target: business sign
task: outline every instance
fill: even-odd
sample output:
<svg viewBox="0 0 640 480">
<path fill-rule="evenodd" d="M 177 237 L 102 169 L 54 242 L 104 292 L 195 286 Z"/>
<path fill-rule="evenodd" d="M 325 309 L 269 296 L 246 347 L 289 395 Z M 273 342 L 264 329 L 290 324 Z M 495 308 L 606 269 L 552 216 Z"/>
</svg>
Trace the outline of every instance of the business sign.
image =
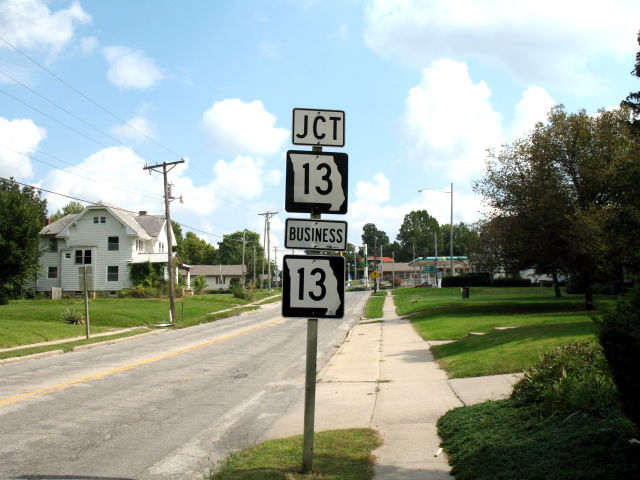
<svg viewBox="0 0 640 480">
<path fill-rule="evenodd" d="M 285 248 L 292 249 L 315 250 L 335 250 L 342 251 L 346 250 L 347 240 L 347 222 L 343 221 L 337 221 L 310 219 L 287 219 L 285 225 Z"/>
<path fill-rule="evenodd" d="M 347 214 L 348 157 L 347 153 L 329 152 L 315 152 L 291 150 L 287 152 L 286 173 L 286 185 L 285 208 L 286 212 L 311 213 Z"/>
<path fill-rule="evenodd" d="M 436 271 L 436 267 L 434 266 L 424 266 L 423 269 L 423 273 L 435 273 Z"/>
<path fill-rule="evenodd" d="M 282 316 L 287 317 L 318 318 L 342 318 L 344 314 L 344 302 L 345 262 L 344 257 L 336 256 L 296 255 L 285 255 L 283 259 L 283 285 Z"/>
<path fill-rule="evenodd" d="M 293 110 L 293 119 L 292 142 L 295 145 L 330 146 L 343 147 L 345 135 L 345 112 L 338 110 L 319 110 L 297 108 Z"/>
</svg>

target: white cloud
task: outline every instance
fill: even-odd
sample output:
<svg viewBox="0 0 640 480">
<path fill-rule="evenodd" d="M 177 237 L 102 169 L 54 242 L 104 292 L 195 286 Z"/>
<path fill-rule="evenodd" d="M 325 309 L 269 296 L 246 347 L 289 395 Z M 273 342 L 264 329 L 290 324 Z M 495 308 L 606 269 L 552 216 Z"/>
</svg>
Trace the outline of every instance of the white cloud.
<svg viewBox="0 0 640 480">
<path fill-rule="evenodd" d="M 46 130 L 38 126 L 30 119 L 20 119 L 10 120 L 0 117 L 0 176 L 7 178 L 13 177 L 19 180 L 29 178 L 33 173 L 33 168 L 30 160 L 26 155 L 32 154 L 38 146 L 40 142 L 46 138 Z"/>
<path fill-rule="evenodd" d="M 356 185 L 356 197 L 361 201 L 371 204 L 379 205 L 389 200 L 391 195 L 390 190 L 390 182 L 382 172 L 374 175 L 374 182 L 358 181 Z"/>
<path fill-rule="evenodd" d="M 75 27 L 80 24 L 86 24 L 91 22 L 91 16 L 82 9 L 79 2 L 74 1 L 68 9 L 59 10 L 55 12 L 50 11 L 45 2 L 40 0 L 3 0 L 0 4 L 0 35 L 17 48 L 39 49 L 55 54 L 62 50 L 72 39 Z M 0 42 L 0 48 L 8 48 L 6 44 Z"/>
<path fill-rule="evenodd" d="M 88 55 L 94 52 L 98 47 L 99 42 L 96 37 L 89 36 L 91 37 L 84 37 L 80 39 L 80 43 L 79 48 L 82 54 Z"/>
<path fill-rule="evenodd" d="M 287 129 L 275 127 L 277 118 L 265 109 L 263 103 L 258 100 L 248 103 L 236 98 L 215 102 L 209 109 L 204 112 L 202 123 L 209 136 L 211 147 L 216 148 L 227 149 L 235 152 L 259 155 L 266 155 L 276 153 L 282 149 L 289 135 Z"/>
<path fill-rule="evenodd" d="M 546 90 L 540 87 L 532 86 L 527 89 L 522 95 L 520 102 L 514 107 L 515 113 L 515 117 L 513 122 L 509 129 L 508 137 L 510 141 L 526 134 L 533 129 L 537 122 L 543 121 L 547 118 L 547 114 L 556 103 Z"/>
<path fill-rule="evenodd" d="M 114 126 L 111 130 L 114 135 L 126 141 L 144 142 L 156 138 L 155 127 L 152 122 L 145 117 L 139 115 L 128 120 L 126 124 Z"/>
<path fill-rule="evenodd" d="M 105 56 L 109 64 L 108 74 L 108 78 L 111 83 L 117 87 L 123 89 L 136 89 L 143 90 L 153 87 L 157 82 L 163 78 L 161 70 L 141 51 L 122 46 L 110 46 L 103 49 Z"/>
<path fill-rule="evenodd" d="M 588 71 L 588 62 L 605 53 L 618 57 L 633 54 L 640 15 L 640 3 L 635 0 L 613 0 L 606 2 L 595 0 L 541 0 L 534 2 L 519 0 L 373 0 L 366 9 L 365 43 L 374 51 L 386 58 L 397 58 L 417 68 L 421 68 L 438 58 L 475 59 L 504 68 L 530 83 L 542 83 L 546 81 L 575 88 L 575 79 L 580 77 L 580 84 L 593 80 Z"/>
<path fill-rule="evenodd" d="M 358 183 L 354 201 L 350 202 L 347 218 L 349 225 L 349 241 L 360 245 L 362 228 L 367 223 L 374 223 L 378 229 L 384 231 L 389 237 L 390 241 L 394 242 L 406 214 L 412 211 L 425 210 L 441 224 L 449 224 L 451 215 L 451 197 L 448 193 L 450 185 L 443 185 L 437 190 L 426 190 L 420 193 L 416 192 L 410 201 L 400 205 L 391 205 L 386 203 L 391 199 L 389 194 L 391 186 L 389 180 L 380 173 L 373 177 L 373 182 L 362 181 Z M 473 193 L 463 193 L 457 190 L 454 183 L 453 223 L 463 222 L 469 224 L 474 222 L 480 218 L 482 209 L 481 199 Z M 382 195 L 383 201 L 371 194 L 376 191 Z"/>
<path fill-rule="evenodd" d="M 223 160 L 218 160 L 215 165 L 214 170 L 217 183 L 224 186 L 225 190 L 233 192 L 238 196 L 245 199 L 253 199 L 257 198 L 262 194 L 263 188 L 263 167 L 265 163 L 263 159 L 238 155 L 232 162 L 228 163 Z"/>
<path fill-rule="evenodd" d="M 501 143 L 502 118 L 493 108 L 490 102 L 491 91 L 484 81 L 474 84 L 469 76 L 466 64 L 449 60 L 440 60 L 423 70 L 420 85 L 411 89 L 405 103 L 405 109 L 401 121 L 410 160 L 422 164 L 432 172 L 446 172 L 447 177 L 455 181 L 469 178 L 482 171 L 485 151 L 487 147 Z"/>
</svg>

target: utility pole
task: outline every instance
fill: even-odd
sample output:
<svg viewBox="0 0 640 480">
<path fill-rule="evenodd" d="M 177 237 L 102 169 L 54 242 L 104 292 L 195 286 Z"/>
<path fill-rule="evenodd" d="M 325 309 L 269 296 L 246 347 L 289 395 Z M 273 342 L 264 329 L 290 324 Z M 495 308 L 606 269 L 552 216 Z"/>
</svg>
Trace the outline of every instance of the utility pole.
<svg viewBox="0 0 640 480">
<path fill-rule="evenodd" d="M 274 262 L 276 266 L 276 270 L 274 273 L 278 272 L 277 271 L 277 256 L 278 246 L 275 246 L 274 244 Z M 276 281 L 276 286 L 279 286 L 279 281 Z"/>
<path fill-rule="evenodd" d="M 253 249 L 253 279 L 254 289 L 257 288 L 256 279 L 256 246 L 254 242 Z"/>
<path fill-rule="evenodd" d="M 454 276 L 453 249 L 453 227 L 454 229 L 453 222 L 453 183 L 451 183 L 450 186 L 451 201 L 450 216 L 450 264 L 451 276 Z"/>
<path fill-rule="evenodd" d="M 173 162 L 165 162 L 151 166 L 145 165 L 143 168 L 151 174 L 151 170 L 160 172 L 158 169 L 162 168 L 161 172 L 163 175 L 166 223 L 167 237 L 167 256 L 169 284 L 170 316 L 170 323 L 174 323 L 176 317 L 175 296 L 174 274 L 173 270 L 172 249 L 172 229 L 170 213 L 170 201 L 175 198 L 170 197 L 167 176 L 168 172 L 174 168 L 178 164 L 185 163 L 184 159 L 181 160 Z"/>
<path fill-rule="evenodd" d="M 268 278 L 268 288 L 270 294 L 272 290 L 272 285 L 270 257 L 270 221 L 272 216 L 279 212 L 270 212 L 265 212 L 258 215 L 265 216 L 266 234 L 266 239 L 267 245 L 266 249 L 267 253 Z"/>
<path fill-rule="evenodd" d="M 245 286 L 245 244 L 246 246 L 245 238 L 246 230 L 247 229 L 243 230 L 242 247 L 242 286 L 244 292 Z"/>
</svg>

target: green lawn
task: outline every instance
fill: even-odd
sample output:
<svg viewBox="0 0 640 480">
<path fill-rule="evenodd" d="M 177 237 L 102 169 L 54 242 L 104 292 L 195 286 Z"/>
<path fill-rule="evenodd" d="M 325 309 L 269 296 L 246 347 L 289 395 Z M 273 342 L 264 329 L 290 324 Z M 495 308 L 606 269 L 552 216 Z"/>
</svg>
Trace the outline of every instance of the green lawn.
<svg viewBox="0 0 640 480">
<path fill-rule="evenodd" d="M 73 308 L 84 314 L 83 299 L 47 300 L 22 300 L 10 301 L 8 305 L 0 305 L 0 349 L 9 347 L 84 335 L 86 328 L 82 325 L 71 325 L 60 321 L 60 315 L 64 309 Z M 116 329 L 140 326 L 147 326 L 168 322 L 169 301 L 164 299 L 99 298 L 89 300 L 91 333 L 99 333 Z M 237 308 L 236 312 L 224 315 L 230 315 L 247 308 L 248 301 L 234 298 L 230 293 L 189 297 L 176 300 L 176 326 L 182 327 L 213 320 L 221 317 L 209 316 L 207 314 L 230 308 Z M 267 291 L 260 291 L 256 294 L 258 299 L 268 296 Z"/>
<path fill-rule="evenodd" d="M 217 472 L 210 475 L 209 480 L 366 480 L 373 478 L 374 460 L 371 452 L 380 445 L 380 439 L 374 431 L 369 429 L 349 429 L 318 432 L 314 435 L 314 452 L 312 473 L 300 474 L 302 463 L 302 436 L 271 440 L 232 454 Z"/>
<path fill-rule="evenodd" d="M 383 314 L 383 308 L 385 300 L 386 294 L 383 296 L 371 296 L 367 301 L 364 312 L 364 316 L 369 319 L 382 318 Z"/>
<path fill-rule="evenodd" d="M 456 340 L 452 343 L 433 347 L 433 351 L 442 366 L 451 377 L 474 376 L 516 372 L 536 362 L 541 354 L 557 346 L 593 337 L 595 325 L 591 318 L 599 313 L 583 311 L 583 296 L 553 297 L 553 290 L 545 287 L 509 288 L 476 287 L 470 289 L 470 299 L 462 299 L 459 288 L 432 289 L 428 288 L 400 289 L 394 291 L 394 298 L 400 315 L 408 315 L 422 337 L 429 340 Z M 601 298 L 597 305 L 610 305 L 614 300 Z M 479 332 L 487 335 L 468 337 L 468 332 Z M 494 327 L 519 327 L 495 332 Z"/>
</svg>

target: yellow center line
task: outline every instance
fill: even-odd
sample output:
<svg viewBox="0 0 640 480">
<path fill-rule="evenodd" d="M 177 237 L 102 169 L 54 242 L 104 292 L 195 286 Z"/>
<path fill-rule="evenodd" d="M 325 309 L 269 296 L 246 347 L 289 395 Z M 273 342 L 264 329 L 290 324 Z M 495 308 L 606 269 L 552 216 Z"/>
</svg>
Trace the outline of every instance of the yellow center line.
<svg viewBox="0 0 640 480">
<path fill-rule="evenodd" d="M 4 399 L 0 399 L 0 407 L 6 406 L 20 402 L 33 397 L 40 396 L 55 392 L 60 391 L 75 385 L 103 378 L 166 359 L 197 350 L 218 343 L 241 336 L 245 334 L 270 325 L 284 319 L 280 317 L 261 324 L 221 337 L 199 344 L 139 361 L 70 380 L 65 382 L 37 389 L 30 392 L 12 396 Z"/>
</svg>

